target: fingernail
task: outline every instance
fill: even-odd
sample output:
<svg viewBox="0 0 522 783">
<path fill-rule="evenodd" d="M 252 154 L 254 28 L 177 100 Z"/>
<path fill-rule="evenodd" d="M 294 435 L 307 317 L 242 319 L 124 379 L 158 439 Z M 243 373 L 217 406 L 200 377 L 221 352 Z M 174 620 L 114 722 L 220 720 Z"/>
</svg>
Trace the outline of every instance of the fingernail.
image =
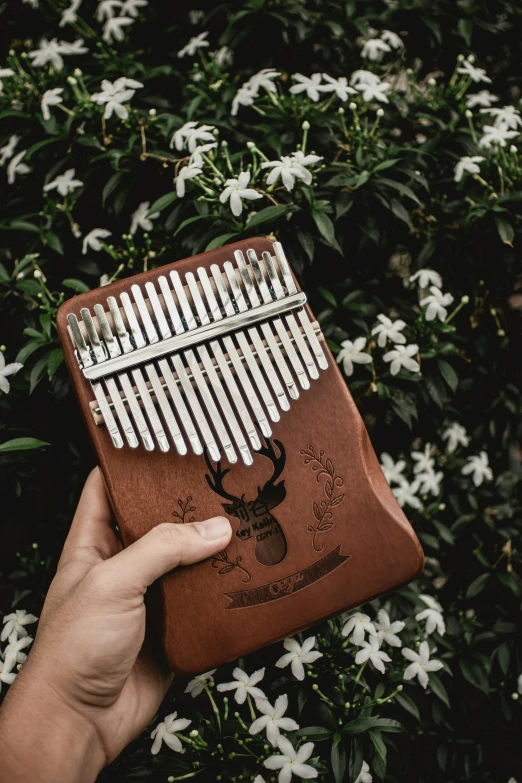
<svg viewBox="0 0 522 783">
<path fill-rule="evenodd" d="M 222 537 L 230 531 L 230 523 L 225 517 L 215 517 L 195 524 L 195 526 L 201 536 L 207 540 L 214 540 Z"/>
</svg>

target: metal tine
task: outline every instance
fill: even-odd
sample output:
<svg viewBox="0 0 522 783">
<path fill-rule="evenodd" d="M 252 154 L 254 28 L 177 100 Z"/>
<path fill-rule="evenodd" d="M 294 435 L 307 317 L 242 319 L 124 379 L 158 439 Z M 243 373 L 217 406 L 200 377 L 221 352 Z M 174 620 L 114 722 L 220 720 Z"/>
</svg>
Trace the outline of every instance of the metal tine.
<svg viewBox="0 0 522 783">
<path fill-rule="evenodd" d="M 280 407 L 284 410 L 289 410 L 289 403 L 281 383 L 276 373 L 258 332 L 257 327 L 250 327 L 248 332 L 258 356 L 270 382 L 278 400 Z M 232 294 L 240 311 L 243 312 L 249 309 L 247 303 L 245 302 L 241 288 L 238 283 L 233 266 L 229 261 L 224 263 L 224 269 L 231 287 Z"/>
<path fill-rule="evenodd" d="M 89 367 L 93 365 L 93 361 L 91 357 L 89 348 L 85 342 L 84 337 L 75 314 L 70 313 L 67 318 L 69 326 L 70 327 L 73 339 L 73 343 L 81 361 L 83 367 Z"/>
<path fill-rule="evenodd" d="M 111 409 L 109 405 L 104 391 L 100 382 L 92 383 L 92 388 L 103 418 L 115 447 L 119 449 L 123 447 L 124 443 L 118 427 Z"/>
<path fill-rule="evenodd" d="M 91 346 L 91 350 L 94 355 L 96 363 L 104 362 L 108 357 L 108 353 L 104 346 L 101 343 L 90 312 L 88 308 L 82 308 L 80 311 L 81 317 L 86 329 Z"/>
<path fill-rule="evenodd" d="M 149 344 L 153 344 L 159 342 L 159 337 L 150 315 L 140 287 L 136 284 L 131 286 L 131 290 L 138 309 L 141 320 L 142 327 L 144 327 Z"/>
<path fill-rule="evenodd" d="M 118 375 L 121 385 L 130 408 L 135 422 L 146 450 L 150 451 L 154 450 L 154 442 L 138 401 L 128 374 L 124 372 Z M 136 349 L 144 347 L 146 343 L 134 311 L 132 303 L 128 294 L 124 291 L 120 296 Z M 133 377 L 140 376 L 144 383 L 140 385 L 145 388 L 145 395 L 149 397 L 150 401 L 149 410 L 153 404 L 141 371 L 140 369 L 133 371 Z M 142 397 L 143 403 L 147 412 L 146 399 Z"/>
<path fill-rule="evenodd" d="M 288 337 L 287 330 L 279 316 L 272 321 L 288 358 L 296 374 L 302 388 L 307 389 L 310 387 L 309 381 L 302 363 L 296 351 L 290 338 Z M 259 289 L 264 303 L 271 302 L 273 299 L 271 294 L 258 258 L 256 252 L 252 249 L 248 249 L 247 254 Z"/>
<path fill-rule="evenodd" d="M 154 363 L 146 364 L 144 369 L 152 385 L 157 401 L 174 442 L 177 452 L 183 455 L 187 453 L 187 448 L 173 411 L 161 384 Z M 162 339 L 171 337 L 172 333 L 165 316 L 155 287 L 153 283 L 149 281 L 145 285 L 149 300 L 151 304 L 156 322 Z"/>
<path fill-rule="evenodd" d="M 139 445 L 139 441 L 122 399 L 118 388 L 115 381 L 111 376 L 105 379 L 105 384 L 113 402 L 114 408 L 128 443 L 133 449 Z M 121 349 L 114 336 L 102 305 L 96 304 L 94 309 L 101 332 L 110 357 L 121 355 Z"/>
<path fill-rule="evenodd" d="M 288 393 L 292 399 L 297 399 L 299 396 L 298 388 L 290 371 L 285 359 L 275 338 L 269 323 L 265 322 L 261 324 L 261 329 L 287 389 Z M 252 280 L 251 272 L 246 263 L 242 252 L 238 250 L 234 254 L 243 279 L 249 300 L 253 307 L 259 307 L 261 303 L 256 289 Z M 268 297 L 268 301 L 273 301 L 267 289 Z M 247 254 L 251 252 L 250 249 Z"/>
<path fill-rule="evenodd" d="M 210 345 L 227 386 L 244 426 L 253 448 L 258 451 L 262 445 L 249 411 L 218 341 L 212 341 Z M 250 403 L 257 419 L 262 418 L 266 427 L 270 429 L 265 415 L 231 338 L 227 335 L 230 345 L 225 338 L 225 345 L 247 399 Z M 214 322 L 222 320 L 223 317 L 205 268 L 200 267 L 197 271 Z"/>
<path fill-rule="evenodd" d="M 252 464 L 253 458 L 241 428 L 218 375 L 207 348 L 205 345 L 199 345 L 197 349 L 203 363 L 208 378 L 223 412 L 226 421 L 239 450 L 244 463 L 248 465 Z M 197 282 L 193 273 L 189 272 L 185 276 L 201 325 L 210 324 L 210 319 L 199 290 Z M 210 344 L 213 354 L 215 344 L 220 349 L 216 342 L 212 340 Z"/>
<path fill-rule="evenodd" d="M 182 360 L 179 354 L 173 354 L 170 358 L 179 379 L 189 405 L 210 455 L 214 461 L 218 461 L 221 457 L 220 451 L 201 405 L 189 379 Z M 160 277 L 159 282 L 172 324 L 177 335 L 184 332 L 185 328 L 182 322 L 166 277 Z M 181 411 L 180 403 L 184 405 L 182 398 L 172 374 L 169 364 L 165 358 L 158 363 L 177 407 Z M 198 438 L 196 442 L 189 436 L 195 453 L 200 454 L 203 450 Z M 187 411 L 187 419 L 182 419 L 188 435 L 187 425 L 190 418 Z"/>
<path fill-rule="evenodd" d="M 237 456 L 228 432 L 199 367 L 199 363 L 193 350 L 188 348 L 184 353 L 199 391 L 229 462 L 233 463 L 237 462 Z M 186 295 L 179 273 L 172 271 L 170 276 L 189 331 L 197 327 L 197 323 Z M 205 346 L 199 346 L 199 352 L 202 358 L 206 354 L 211 365 L 211 361 Z M 216 388 L 213 384 L 214 390 L 217 396 Z"/>
<path fill-rule="evenodd" d="M 272 421 L 276 422 L 280 420 L 280 414 L 257 363 L 249 343 L 243 331 L 237 331 L 236 338 L 240 348 Z M 235 315 L 235 311 L 228 290 L 223 281 L 221 268 L 215 263 L 210 268 L 220 298 L 227 316 Z M 224 343 L 237 371 L 238 364 L 235 360 L 235 355 L 240 360 L 231 337 L 228 335 L 223 338 Z M 265 416 L 264 420 L 257 416 L 262 434 L 266 437 L 270 437 L 272 431 Z M 248 397 L 250 401 L 254 400 L 255 392 L 254 397 Z"/>
<path fill-rule="evenodd" d="M 107 301 L 116 331 L 117 336 L 124 354 L 130 353 L 134 350 L 124 323 L 117 301 L 114 296 L 108 296 Z"/>
<path fill-rule="evenodd" d="M 309 374 L 312 379 L 316 379 L 320 376 L 311 353 L 300 329 L 293 313 L 286 316 L 286 321 L 291 331 L 300 356 L 303 359 Z M 271 254 L 265 250 L 262 255 L 266 271 L 267 271 L 271 285 L 275 293 L 276 299 L 283 299 L 285 294 L 274 265 Z M 299 375 L 303 388 L 309 388 L 309 384 L 308 379 L 305 380 L 308 386 L 304 386 L 304 380 Z"/>
<path fill-rule="evenodd" d="M 298 316 L 303 326 L 307 338 L 309 342 L 318 364 L 321 369 L 328 369 L 328 361 L 324 353 L 316 334 L 313 329 L 304 307 L 298 311 Z M 285 253 L 280 242 L 274 242 L 274 251 L 281 270 L 283 275 L 283 278 L 289 294 L 293 294 L 297 291 Z"/>
</svg>

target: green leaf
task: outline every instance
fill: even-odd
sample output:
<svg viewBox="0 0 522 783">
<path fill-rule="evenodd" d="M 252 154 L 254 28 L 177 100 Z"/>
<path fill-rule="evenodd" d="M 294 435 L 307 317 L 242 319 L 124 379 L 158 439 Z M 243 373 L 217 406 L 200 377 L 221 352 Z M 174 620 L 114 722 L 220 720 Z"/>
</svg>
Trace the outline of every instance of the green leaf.
<svg viewBox="0 0 522 783">
<path fill-rule="evenodd" d="M 490 577 L 490 574 L 487 572 L 482 574 L 472 581 L 468 587 L 466 591 L 466 598 L 468 599 L 473 598 L 480 594 L 484 588 Z"/>
<path fill-rule="evenodd" d="M 223 234 L 215 238 L 210 242 L 206 245 L 205 251 L 207 251 L 222 247 L 224 245 L 230 240 L 237 236 L 237 232 L 232 233 Z"/>
<path fill-rule="evenodd" d="M 177 193 L 174 191 L 165 194 L 154 202 L 148 211 L 147 215 L 149 216 L 155 213 L 160 212 L 174 202 L 177 198 Z"/>
<path fill-rule="evenodd" d="M 373 172 L 375 172 L 389 168 L 400 162 L 400 158 L 393 158 L 391 159 L 385 160 L 376 165 L 373 169 Z"/>
<path fill-rule="evenodd" d="M 15 230 L 26 231 L 34 233 L 40 233 L 40 228 L 36 225 L 25 220 L 19 219 L 14 219 L 3 225 L 6 230 Z"/>
<path fill-rule="evenodd" d="M 44 242 L 56 252 L 61 255 L 64 255 L 63 245 L 58 235 L 53 232 L 47 232 L 43 234 Z"/>
<path fill-rule="evenodd" d="M 325 727 L 319 726 L 311 726 L 302 728 L 295 732 L 297 736 L 309 737 L 313 737 L 314 741 L 319 741 L 330 738 L 333 732 Z"/>
<path fill-rule="evenodd" d="M 38 338 L 30 341 L 24 345 L 18 353 L 16 357 L 16 361 L 24 364 L 29 357 L 37 350 L 42 346 L 47 345 L 47 340 L 41 336 Z"/>
<path fill-rule="evenodd" d="M 394 215 L 401 220 L 406 223 L 410 230 L 412 230 L 412 226 L 409 214 L 405 207 L 396 199 L 391 199 L 391 210 Z"/>
<path fill-rule="evenodd" d="M 467 681 L 476 688 L 484 692 L 486 695 L 489 694 L 489 684 L 487 674 L 483 666 L 477 660 L 471 660 L 461 659 L 459 662 L 460 670 Z"/>
<path fill-rule="evenodd" d="M 511 247 L 514 237 L 514 230 L 512 225 L 508 222 L 502 218 L 496 216 L 495 221 L 497 228 L 498 233 L 501 241 Z"/>
<path fill-rule="evenodd" d="M 122 172 L 115 172 L 109 179 L 105 185 L 102 191 L 102 206 L 104 206 L 107 200 L 119 184 L 123 176 Z"/>
<path fill-rule="evenodd" d="M 395 190 L 414 201 L 420 206 L 422 206 L 420 201 L 414 192 L 408 186 L 401 182 L 382 177 L 375 181 L 380 184 L 384 184 L 385 187 Z"/>
<path fill-rule="evenodd" d="M 360 172 L 354 185 L 355 190 L 356 189 L 364 185 L 369 180 L 371 176 L 371 172 L 366 170 Z"/>
<path fill-rule="evenodd" d="M 449 708 L 450 706 L 449 698 L 446 690 L 439 678 L 435 673 L 429 672 L 429 685 L 434 694 Z"/>
<path fill-rule="evenodd" d="M 175 237 L 182 229 L 196 221 L 217 217 L 218 216 L 205 214 L 203 215 L 196 215 L 186 219 L 179 225 L 174 233 Z"/>
<path fill-rule="evenodd" d="M 313 209 L 311 213 L 321 236 L 326 240 L 329 245 L 335 249 L 342 255 L 344 255 L 336 239 L 333 224 L 329 216 L 324 212 L 319 210 Z"/>
<path fill-rule="evenodd" d="M 327 289 L 322 287 L 318 287 L 318 292 L 322 295 L 325 300 L 335 308 L 338 306 L 335 298 L 333 294 Z"/>
<path fill-rule="evenodd" d="M 385 732 L 401 732 L 406 730 L 399 722 L 394 720 L 376 717 L 361 717 L 355 719 L 342 727 L 342 732 L 348 734 L 356 734 L 364 732 L 370 729 L 378 729 Z"/>
<path fill-rule="evenodd" d="M 452 391 L 454 394 L 457 388 L 459 380 L 457 374 L 453 368 L 448 362 L 444 360 L 439 358 L 437 360 L 437 364 L 444 380 Z"/>
<path fill-rule="evenodd" d="M 33 392 L 46 373 L 47 367 L 48 358 L 50 354 L 46 354 L 38 360 L 32 369 L 30 376 L 30 386 L 29 395 Z"/>
<path fill-rule="evenodd" d="M 417 706 L 411 697 L 408 696 L 404 691 L 396 694 L 395 698 L 401 706 L 418 720 L 420 721 L 420 714 Z"/>
<path fill-rule="evenodd" d="M 471 45 L 471 38 L 473 26 L 473 23 L 471 19 L 460 18 L 457 24 L 457 28 L 459 33 L 462 37 L 469 48 Z"/>
<path fill-rule="evenodd" d="M 275 220 L 288 212 L 290 208 L 290 205 L 273 205 L 262 209 L 256 213 L 251 217 L 246 225 L 247 230 L 248 229 L 268 221 Z"/>
<path fill-rule="evenodd" d="M 379 731 L 374 731 L 370 730 L 369 733 L 370 738 L 379 756 L 385 764 L 386 763 L 387 753 L 386 746 L 383 741 L 381 735 Z"/>
<path fill-rule="evenodd" d="M 346 753 L 344 747 L 339 743 L 333 743 L 331 750 L 331 764 L 334 777 L 336 783 L 341 783 L 343 782 L 346 770 Z"/>
<path fill-rule="evenodd" d="M 73 278 L 67 278 L 62 281 L 62 285 L 67 288 L 71 289 L 77 293 L 83 293 L 88 291 L 91 289 L 85 283 L 80 280 Z"/>
<path fill-rule="evenodd" d="M 56 348 L 48 355 L 47 369 L 49 380 L 51 380 L 54 375 L 59 367 L 62 363 L 64 359 L 64 355 L 61 348 Z"/>
<path fill-rule="evenodd" d="M 50 445 L 49 443 L 30 437 L 23 437 L 10 440 L 0 444 L 0 453 L 4 453 L 18 451 L 23 451 L 35 449 Z"/>
</svg>

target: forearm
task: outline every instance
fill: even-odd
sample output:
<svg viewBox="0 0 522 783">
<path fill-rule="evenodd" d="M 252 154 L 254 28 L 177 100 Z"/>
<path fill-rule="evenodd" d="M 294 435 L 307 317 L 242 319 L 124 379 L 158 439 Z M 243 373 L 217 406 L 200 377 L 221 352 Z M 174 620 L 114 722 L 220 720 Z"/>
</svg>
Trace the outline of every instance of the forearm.
<svg viewBox="0 0 522 783">
<path fill-rule="evenodd" d="M 33 672 L 20 672 L 0 708 L 0 732 L 2 751 L 2 779 L 14 783 L 72 783 L 92 783 L 105 764 L 105 756 L 94 726 L 85 718 L 66 706 L 45 685 L 34 678 Z"/>
</svg>

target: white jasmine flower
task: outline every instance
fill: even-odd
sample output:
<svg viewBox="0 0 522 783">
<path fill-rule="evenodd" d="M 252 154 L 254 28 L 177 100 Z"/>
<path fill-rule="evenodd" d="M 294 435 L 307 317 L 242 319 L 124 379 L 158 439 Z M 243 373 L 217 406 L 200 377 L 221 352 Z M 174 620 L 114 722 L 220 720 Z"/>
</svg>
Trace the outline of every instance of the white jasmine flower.
<svg viewBox="0 0 522 783">
<path fill-rule="evenodd" d="M 480 173 L 480 168 L 477 164 L 485 159 L 483 156 L 464 156 L 456 163 L 454 170 L 454 178 L 456 182 L 461 182 L 464 173 L 472 173 L 470 174 Z"/>
<path fill-rule="evenodd" d="M 406 344 L 406 337 L 402 334 L 402 330 L 405 328 L 406 324 L 403 320 L 398 319 L 393 322 L 390 318 L 383 314 L 379 314 L 377 318 L 380 323 L 374 327 L 371 333 L 373 335 L 378 334 L 378 343 L 379 347 L 384 348 L 388 339 L 395 343 Z"/>
<path fill-rule="evenodd" d="M 159 212 L 148 215 L 150 204 L 149 200 L 141 203 L 132 215 L 131 218 L 130 234 L 134 235 L 139 228 L 148 232 L 153 229 L 152 221 L 161 215 Z"/>
<path fill-rule="evenodd" d="M 407 668 L 404 673 L 404 679 L 407 680 L 417 677 L 421 685 L 424 689 L 427 687 L 429 680 L 428 672 L 439 671 L 443 666 L 442 662 L 435 660 L 430 660 L 429 642 L 425 641 L 421 643 L 418 653 L 406 647 L 402 651 L 403 656 L 408 660 L 412 662 Z"/>
<path fill-rule="evenodd" d="M 411 456 L 416 463 L 413 468 L 413 473 L 419 473 L 432 470 L 434 466 L 434 459 L 431 455 L 432 445 L 431 443 L 426 443 L 423 451 L 412 451 Z"/>
<path fill-rule="evenodd" d="M 390 371 L 392 375 L 397 375 L 402 368 L 409 370 L 411 372 L 420 372 L 420 364 L 413 358 L 418 352 L 418 347 L 415 343 L 410 345 L 398 345 L 392 350 L 384 354 L 383 358 L 385 362 L 390 362 Z"/>
<path fill-rule="evenodd" d="M 16 672 L 11 672 L 16 663 L 16 656 L 10 655 L 6 656 L 4 661 L 0 660 L 0 692 L 1 690 L 1 684 L 3 683 L 11 685 L 16 677 Z"/>
<path fill-rule="evenodd" d="M 217 671 L 214 669 L 197 676 L 191 680 L 190 680 L 185 689 L 184 693 L 189 693 L 194 698 L 202 693 L 206 682 L 213 682 L 213 674 Z"/>
<path fill-rule="evenodd" d="M 179 129 L 174 133 L 170 143 L 170 148 L 175 147 L 178 151 L 182 150 L 186 143 L 186 141 L 189 136 L 189 131 L 192 131 L 197 125 L 196 120 L 187 122 Z"/>
<path fill-rule="evenodd" d="M 461 65 L 457 70 L 458 73 L 469 77 L 472 81 L 477 83 L 482 82 L 491 83 L 492 80 L 486 75 L 486 71 L 482 69 L 475 66 L 467 60 L 464 60 Z"/>
<path fill-rule="evenodd" d="M 193 164 L 197 166 L 202 167 L 204 162 L 202 155 L 217 147 L 217 142 L 212 142 L 196 147 L 191 154 L 189 160 L 189 165 Z"/>
<path fill-rule="evenodd" d="M 41 108 L 44 120 L 48 121 L 51 117 L 49 106 L 53 106 L 62 103 L 63 99 L 61 96 L 64 88 L 54 88 L 45 91 L 42 96 L 41 103 Z"/>
<path fill-rule="evenodd" d="M 134 20 L 129 17 L 120 16 L 108 18 L 105 23 L 103 29 L 102 37 L 105 42 L 110 43 L 114 41 L 122 41 L 125 36 L 124 28 L 129 25 L 133 24 Z"/>
<path fill-rule="evenodd" d="M 442 287 L 442 278 L 438 272 L 427 268 L 424 268 L 419 270 L 409 277 L 410 282 L 418 281 L 419 288 L 426 289 L 430 286 Z"/>
<path fill-rule="evenodd" d="M 383 30 L 380 35 L 381 39 L 387 43 L 392 49 L 402 49 L 404 46 L 402 39 L 394 32 L 389 30 Z"/>
<path fill-rule="evenodd" d="M 255 699 L 266 699 L 265 694 L 256 685 L 264 678 L 265 668 L 255 671 L 251 676 L 237 666 L 233 671 L 234 681 L 227 683 L 222 683 L 217 686 L 217 690 L 220 692 L 235 690 L 236 691 L 234 696 L 235 700 L 239 705 L 245 702 L 248 694 Z"/>
<path fill-rule="evenodd" d="M 29 636 L 18 638 L 16 632 L 13 632 L 8 638 L 8 644 L 4 650 L 3 655 L 4 660 L 13 655 L 17 664 L 23 664 L 27 658 L 27 654 L 22 651 L 33 643 L 33 638 Z"/>
<path fill-rule="evenodd" d="M 522 127 L 522 119 L 518 110 L 513 105 L 509 105 L 501 108 L 489 108 L 481 109 L 481 114 L 488 114 L 495 117 L 494 126 L 498 128 L 517 130 L 518 128 Z"/>
<path fill-rule="evenodd" d="M 356 94 L 356 90 L 348 85 L 348 81 L 346 77 L 333 78 L 324 72 L 322 75 L 324 82 L 318 89 L 322 92 L 328 93 L 334 91 L 336 95 L 341 101 L 345 102 L 350 94 Z"/>
<path fill-rule="evenodd" d="M 435 599 L 431 596 L 427 594 L 420 594 L 419 597 L 429 608 L 442 613 L 443 609 L 440 603 Z"/>
<path fill-rule="evenodd" d="M 197 122 L 191 121 L 184 124 L 179 130 L 174 133 L 170 143 L 171 148 L 174 146 L 179 150 L 186 146 L 192 154 L 201 142 L 214 142 L 215 138 L 213 132 L 216 126 L 207 125 L 197 126 Z"/>
<path fill-rule="evenodd" d="M 398 460 L 396 463 L 389 454 L 385 452 L 381 454 L 381 468 L 386 479 L 389 484 L 396 483 L 400 484 L 407 480 L 403 474 L 406 464 L 405 460 Z"/>
<path fill-rule="evenodd" d="M 479 147 L 489 147 L 492 145 L 498 145 L 502 147 L 506 147 L 506 141 L 514 138 L 518 136 L 519 132 L 515 130 L 511 131 L 503 126 L 499 127 L 487 125 L 483 125 L 483 136 L 480 138 L 478 143 Z"/>
<path fill-rule="evenodd" d="M 204 18 L 205 14 L 204 10 L 192 9 L 189 12 L 189 19 L 191 24 L 195 25 L 200 23 Z"/>
<path fill-rule="evenodd" d="M 475 94 L 469 95 L 466 102 L 466 107 L 471 110 L 477 106 L 488 107 L 499 100 L 498 97 L 492 94 L 487 90 L 482 90 Z"/>
<path fill-rule="evenodd" d="M 304 640 L 302 646 L 293 638 L 286 638 L 283 643 L 284 647 L 288 652 L 278 659 L 275 665 L 279 668 L 284 668 L 290 664 L 293 675 L 300 681 L 304 680 L 305 672 L 303 664 L 308 663 L 312 663 L 324 655 L 313 648 L 315 644 L 315 636 L 311 636 Z"/>
<path fill-rule="evenodd" d="M 72 0 L 71 4 L 68 8 L 63 11 L 61 19 L 58 27 L 63 27 L 67 24 L 72 24 L 76 23 L 77 19 L 77 12 L 80 6 L 81 6 L 82 0 Z"/>
<path fill-rule="evenodd" d="M 376 61 L 382 58 L 383 54 L 391 51 L 391 47 L 382 39 L 374 38 L 366 40 L 361 51 L 361 56 L 370 60 L 371 61 Z"/>
<path fill-rule="evenodd" d="M 103 21 L 120 15 L 120 9 L 123 4 L 120 0 L 101 0 L 98 5 L 95 14 L 97 21 L 101 22 Z"/>
<path fill-rule="evenodd" d="M 376 74 L 370 71 L 362 69 L 358 69 L 351 75 L 350 80 L 350 84 L 358 89 L 358 85 L 379 85 L 381 81 L 380 77 Z"/>
<path fill-rule="evenodd" d="M 7 615 L 3 618 L 4 627 L 0 636 L 0 641 L 4 641 L 11 636 L 14 631 L 18 637 L 24 637 L 29 634 L 24 626 L 32 624 L 38 620 L 36 616 L 29 614 L 24 610 L 16 610 L 15 612 Z M 19 367 L 13 372 L 17 372 L 20 367 Z M 0 352 L 0 358 L 2 355 Z"/>
<path fill-rule="evenodd" d="M 307 169 L 299 164 L 296 160 L 289 156 L 282 156 L 279 161 L 262 162 L 261 169 L 271 168 L 272 169 L 267 178 L 267 184 L 270 185 L 276 182 L 280 176 L 285 187 L 290 192 L 294 187 L 296 178 L 300 179 L 308 185 L 312 183 L 312 175 Z"/>
<path fill-rule="evenodd" d="M 232 178 L 225 181 L 225 188 L 219 197 L 220 202 L 225 203 L 228 199 L 230 202 L 230 207 L 233 215 L 237 217 L 241 214 L 243 208 L 242 203 L 242 199 L 253 200 L 262 198 L 262 194 L 259 193 L 254 189 L 247 187 L 250 180 L 250 172 L 241 172 L 237 178 Z"/>
<path fill-rule="evenodd" d="M 182 58 L 186 55 L 193 57 L 196 54 L 197 50 L 209 46 L 209 42 L 205 40 L 209 33 L 209 31 L 205 31 L 190 39 L 190 40 L 178 53 L 178 58 Z"/>
<path fill-rule="evenodd" d="M 253 735 L 265 729 L 267 738 L 271 745 L 276 747 L 278 738 L 280 735 L 280 729 L 287 731 L 294 731 L 299 729 L 299 725 L 291 718 L 285 718 L 284 715 L 288 707 L 288 697 L 286 694 L 278 697 L 273 707 L 267 699 L 258 699 L 256 702 L 256 709 L 263 714 L 253 722 L 248 732 Z"/>
<path fill-rule="evenodd" d="M 38 8 L 39 4 L 39 0 L 22 0 L 23 3 L 29 5 L 34 9 Z"/>
<path fill-rule="evenodd" d="M 9 160 L 14 154 L 17 145 L 21 138 L 14 133 L 9 139 L 6 145 L 0 148 L 0 166 L 4 166 L 7 160 Z"/>
<path fill-rule="evenodd" d="M 473 482 L 476 487 L 480 486 L 484 480 L 488 481 L 493 479 L 492 471 L 489 465 L 488 455 L 485 451 L 481 451 L 479 455 L 469 457 L 461 472 L 464 475 L 468 475 L 472 474 L 472 478 Z"/>
<path fill-rule="evenodd" d="M 84 237 L 82 245 L 82 254 L 86 254 L 88 249 L 91 249 L 96 252 L 100 251 L 102 247 L 100 240 L 103 240 L 112 235 L 111 232 L 105 229 L 98 228 L 94 228 Z"/>
<path fill-rule="evenodd" d="M 441 636 L 444 635 L 446 629 L 443 616 L 440 611 L 432 608 L 429 608 L 422 611 L 415 616 L 415 620 L 420 621 L 426 620 L 425 631 L 427 635 L 431 635 L 436 629 Z"/>
<path fill-rule="evenodd" d="M 397 634 L 401 632 L 405 626 L 405 622 L 401 621 L 397 621 L 391 622 L 388 614 L 384 609 L 380 609 L 378 613 L 378 619 L 374 623 L 377 633 L 378 638 L 393 647 L 401 647 L 402 643 Z"/>
<path fill-rule="evenodd" d="M 443 473 L 440 471 L 435 473 L 432 469 L 418 474 L 417 474 L 416 478 L 419 483 L 419 488 L 420 494 L 425 495 L 430 493 L 436 496 L 440 493 L 440 485 L 443 479 Z"/>
<path fill-rule="evenodd" d="M 10 68 L 0 68 L 0 94 L 2 91 L 3 87 L 3 83 L 2 79 L 10 77 L 14 75 L 16 73 Z"/>
<path fill-rule="evenodd" d="M 291 154 L 291 157 L 300 165 L 304 167 L 314 164 L 324 159 L 323 157 L 312 154 L 305 155 L 301 150 L 299 150 Z"/>
<path fill-rule="evenodd" d="M 346 340 L 341 343 L 342 348 L 336 358 L 337 363 L 343 363 L 343 368 L 346 375 L 350 376 L 354 373 L 354 368 L 353 364 L 367 364 L 372 362 L 372 358 L 369 354 L 363 351 L 366 345 L 367 340 L 363 337 L 359 337 L 353 341 Z"/>
<path fill-rule="evenodd" d="M 152 732 L 150 736 L 154 741 L 151 750 L 151 754 L 157 754 L 161 748 L 163 742 L 171 749 L 179 753 L 185 752 L 180 740 L 175 733 L 186 729 L 193 721 L 186 719 L 177 719 L 177 711 L 165 717 Z"/>
<path fill-rule="evenodd" d="M 320 93 L 319 88 L 322 78 L 322 73 L 315 73 L 310 78 L 299 73 L 295 73 L 292 77 L 296 83 L 290 87 L 290 93 L 295 94 L 299 94 L 305 91 L 307 96 L 309 98 L 314 102 L 317 102 L 320 98 Z"/>
<path fill-rule="evenodd" d="M 43 190 L 46 192 L 56 189 L 60 195 L 65 196 L 71 193 L 77 188 L 82 187 L 84 183 L 78 179 L 74 179 L 75 175 L 75 169 L 69 169 L 62 174 L 58 176 L 53 180 L 44 186 Z"/>
<path fill-rule="evenodd" d="M 447 453 L 454 453 L 460 444 L 465 447 L 469 444 L 469 438 L 464 427 L 458 423 L 455 422 L 450 424 L 442 434 L 442 438 L 447 441 L 446 449 Z"/>
<path fill-rule="evenodd" d="M 60 41 L 59 44 L 61 52 L 66 55 L 79 55 L 87 53 L 89 51 L 87 47 L 85 47 L 83 39 L 79 39 L 71 43 L 63 41 Z"/>
<path fill-rule="evenodd" d="M 148 0 L 125 0 L 122 7 L 121 15 L 134 18 L 137 18 L 139 14 L 139 9 L 148 6 Z"/>
<path fill-rule="evenodd" d="M 368 615 L 357 611 L 349 616 L 342 630 L 342 635 L 346 637 L 352 634 L 351 640 L 356 646 L 361 646 L 364 640 L 365 633 L 375 636 L 377 632 L 375 627 Z"/>
<path fill-rule="evenodd" d="M 62 50 L 56 38 L 50 41 L 44 38 L 40 42 L 38 49 L 29 52 L 28 55 L 31 60 L 34 67 L 42 67 L 50 62 L 57 71 L 62 70 L 63 66 L 63 59 L 61 56 Z"/>
<path fill-rule="evenodd" d="M 233 52 L 228 46 L 224 45 L 217 50 L 212 53 L 213 58 L 216 64 L 221 68 L 225 67 L 232 64 L 233 60 Z"/>
<path fill-rule="evenodd" d="M 431 321 L 437 318 L 443 322 L 447 316 L 447 307 L 454 301 L 454 297 L 449 293 L 443 294 L 441 290 L 435 286 L 431 286 L 429 290 L 431 292 L 430 295 L 420 300 L 421 307 L 427 306 L 425 317 L 426 321 Z"/>
<path fill-rule="evenodd" d="M 380 102 L 389 103 L 388 97 L 384 94 L 391 89 L 391 83 L 379 81 L 378 83 L 369 84 L 360 82 L 355 85 L 356 89 L 362 93 L 362 97 L 365 102 L 370 102 L 375 100 Z"/>
<path fill-rule="evenodd" d="M 356 653 L 355 662 L 358 666 L 369 660 L 379 672 L 384 673 L 385 669 L 384 662 L 391 662 L 391 659 L 388 654 L 380 650 L 380 640 L 377 635 L 369 635 L 369 641 L 363 641 L 360 646 L 362 648 Z"/>
<path fill-rule="evenodd" d="M 202 168 L 196 164 L 189 164 L 181 169 L 176 179 L 176 192 L 179 198 L 184 197 L 185 193 L 185 185 L 186 181 L 194 178 L 202 173 Z"/>
<path fill-rule="evenodd" d="M 0 390 L 6 394 L 10 392 L 10 385 L 7 379 L 8 376 L 14 375 L 23 368 L 23 364 L 17 362 L 11 363 L 6 365 L 5 360 L 4 352 L 0 350 Z M 1 640 L 3 641 L 10 633 L 2 634 Z M 13 614 L 8 616 L 12 618 Z M 4 622 L 7 620 L 4 617 Z"/>
<path fill-rule="evenodd" d="M 355 781 L 355 783 L 372 783 L 373 779 L 372 775 L 369 772 L 369 766 L 367 762 L 363 760 L 361 770 L 358 776 Z"/>
<path fill-rule="evenodd" d="M 272 68 L 266 68 L 261 70 L 252 76 L 250 78 L 246 84 L 248 84 L 257 90 L 261 88 L 265 89 L 265 91 L 273 93 L 277 91 L 275 85 L 272 80 L 280 76 L 281 73 Z"/>
<path fill-rule="evenodd" d="M 271 770 L 279 770 L 278 779 L 279 783 L 290 783 L 292 775 L 306 779 L 316 778 L 318 774 L 317 770 L 305 763 L 311 757 L 315 743 L 305 743 L 296 751 L 290 741 L 283 736 L 279 736 L 277 743 L 282 755 L 275 755 L 270 757 L 264 761 L 264 766 Z"/>
<path fill-rule="evenodd" d="M 408 506 L 418 510 L 422 510 L 423 504 L 417 496 L 416 494 L 419 489 L 419 481 L 417 480 L 411 483 L 405 481 L 396 487 L 393 487 L 392 490 L 401 508 Z"/>
<path fill-rule="evenodd" d="M 125 77 L 121 77 L 112 82 L 106 79 L 102 80 L 101 92 L 91 95 L 91 101 L 100 105 L 105 104 L 104 118 L 109 119 L 114 112 L 121 119 L 127 119 L 129 115 L 128 109 L 123 104 L 128 103 L 134 95 L 136 89 L 144 87 L 142 83 L 136 80 Z"/>
<path fill-rule="evenodd" d="M 16 156 L 12 157 L 7 167 L 7 179 L 9 184 L 14 184 L 17 175 L 29 173 L 31 169 L 28 165 L 22 162 L 22 160 L 28 150 L 19 151 Z"/>
<path fill-rule="evenodd" d="M 253 104 L 254 100 L 258 93 L 248 85 L 240 87 L 232 101 L 231 115 L 236 117 L 240 106 L 248 106 Z"/>
</svg>

